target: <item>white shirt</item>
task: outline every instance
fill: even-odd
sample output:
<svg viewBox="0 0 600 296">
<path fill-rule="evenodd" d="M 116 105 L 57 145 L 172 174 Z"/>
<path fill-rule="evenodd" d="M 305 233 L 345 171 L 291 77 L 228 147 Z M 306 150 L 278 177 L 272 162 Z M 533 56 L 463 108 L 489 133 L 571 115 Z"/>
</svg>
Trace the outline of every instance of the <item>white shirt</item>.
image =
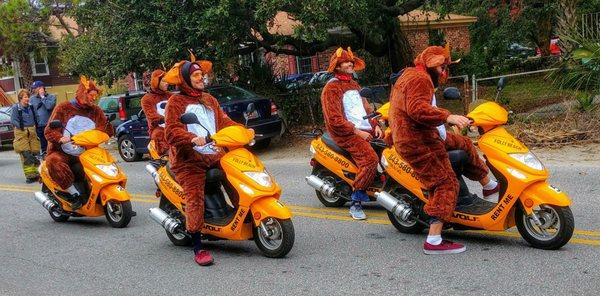
<svg viewBox="0 0 600 296">
<path fill-rule="evenodd" d="M 167 100 L 163 100 L 165 101 L 160 101 L 160 102 L 156 104 L 156 109 L 158 114 L 164 117 L 165 115 L 166 110 L 166 106 Z M 165 123 L 161 123 L 163 124 L 159 124 L 159 126 L 164 128 L 165 127 Z M 163 105 L 164 107 L 164 108 L 162 107 Z"/>
<path fill-rule="evenodd" d="M 67 136 L 71 137 L 86 131 L 95 129 L 96 127 L 94 121 L 87 117 L 76 115 L 67 121 L 67 123 L 63 131 L 63 136 Z M 79 156 L 84 151 L 83 147 L 75 145 L 72 142 L 62 143 L 61 146 L 62 150 L 66 153 L 75 156 Z"/>
<path fill-rule="evenodd" d="M 437 126 L 438 131 L 441 138 L 441 139 L 445 141 L 446 137 L 447 137 L 446 132 L 447 134 L 446 129 L 444 124 Z M 436 97 L 434 93 L 432 100 L 432 106 L 437 107 Z"/>
<path fill-rule="evenodd" d="M 367 115 L 363 103 L 363 101 L 358 90 L 348 90 L 343 95 L 343 106 L 345 114 L 347 120 L 353 123 L 356 128 L 361 130 L 370 131 L 372 130 L 372 127 L 368 120 L 362 118 Z"/>
<path fill-rule="evenodd" d="M 200 124 L 187 124 L 187 130 L 192 133 L 199 137 L 205 137 L 212 134 L 216 133 L 216 125 L 214 111 L 201 104 L 191 104 L 186 107 L 185 113 L 194 113 L 197 117 Z M 212 143 L 208 143 L 202 146 L 195 146 L 194 150 L 203 154 L 213 154 L 217 151 Z"/>
</svg>

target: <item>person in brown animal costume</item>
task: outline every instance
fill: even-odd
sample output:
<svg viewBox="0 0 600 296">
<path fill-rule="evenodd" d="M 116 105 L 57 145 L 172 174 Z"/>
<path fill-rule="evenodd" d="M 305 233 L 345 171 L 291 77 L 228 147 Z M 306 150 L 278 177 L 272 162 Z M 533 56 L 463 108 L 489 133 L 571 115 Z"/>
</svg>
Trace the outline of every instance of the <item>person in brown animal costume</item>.
<svg viewBox="0 0 600 296">
<path fill-rule="evenodd" d="M 339 48 L 331 56 L 328 71 L 336 75 L 324 86 L 321 96 L 322 107 L 327 131 L 338 146 L 350 153 L 358 168 L 357 174 L 353 183 L 354 191 L 351 196 L 352 202 L 350 209 L 351 216 L 356 220 L 367 219 L 360 202 L 369 201 L 366 190 L 373 181 L 377 172 L 378 156 L 369 143 L 373 137 L 381 138 L 383 134 L 380 128 L 371 121 L 362 118 L 374 110 L 365 99 L 360 96 L 360 86 L 353 78 L 354 71 L 362 71 L 365 67 L 364 61 L 353 54 L 350 48 L 346 50 Z"/>
<path fill-rule="evenodd" d="M 217 100 L 208 93 L 203 91 L 205 86 L 204 77 L 212 72 L 212 64 L 207 61 L 180 61 L 162 78 L 165 82 L 178 86 L 181 92 L 170 97 L 166 110 L 166 125 L 165 129 L 166 141 L 170 145 L 169 158 L 172 170 L 175 174 L 177 182 L 181 185 L 186 198 L 186 207 L 185 212 L 186 228 L 192 237 L 195 262 L 200 265 L 210 265 L 215 260 L 207 250 L 203 250 L 200 239 L 204 221 L 204 191 L 206 172 L 209 168 L 217 166 L 224 153 L 219 149 L 208 149 L 211 147 L 206 145 L 206 137 L 228 126 L 236 125 L 221 108 Z M 189 112 L 195 114 L 202 125 L 194 124 L 185 125 L 180 120 L 181 115 Z"/>
<path fill-rule="evenodd" d="M 141 103 L 143 111 L 146 116 L 149 130 L 150 138 L 154 141 L 158 154 L 162 156 L 167 154 L 169 148 L 164 135 L 165 118 L 164 117 L 167 100 L 172 95 L 167 90 L 169 84 L 161 80 L 166 73 L 161 70 L 156 70 L 151 73 L 150 90 L 141 98 Z"/>
<path fill-rule="evenodd" d="M 49 143 L 47 150 L 47 155 L 45 159 L 51 179 L 55 182 L 65 191 L 69 193 L 74 201 L 71 206 L 75 210 L 83 206 L 84 201 L 79 191 L 73 186 L 74 176 L 71 166 L 79 161 L 77 155 L 81 153 L 77 148 L 70 145 L 71 136 L 87 130 L 96 129 L 104 132 L 111 136 L 113 135 L 113 130 L 101 108 L 95 104 L 96 99 L 101 92 L 93 81 L 89 80 L 82 76 L 74 99 L 59 104 L 55 108 L 48 122 L 56 120 L 62 122 L 62 127 L 51 128 L 49 123 L 45 129 L 44 133 Z"/>
<path fill-rule="evenodd" d="M 426 254 L 460 253 L 466 250 L 464 245 L 441 239 L 442 222 L 449 220 L 456 206 L 459 184 L 448 157 L 447 150 L 465 150 L 470 157 L 464 171 L 465 176 L 484 185 L 484 196 L 497 192 L 497 183 L 488 177 L 488 169 L 480 158 L 470 139 L 459 135 L 446 133 L 444 123 L 454 124 L 461 128 L 469 125 L 469 119 L 460 115 L 453 115 L 447 110 L 437 107 L 434 92 L 439 83 L 444 83 L 448 76 L 447 65 L 451 63 L 448 48 L 432 46 L 425 49 L 414 61 L 415 67 L 405 69 L 393 88 L 390 100 L 391 104 L 389 118 L 392 134 L 393 145 L 402 158 L 410 164 L 425 188 L 429 191 L 429 202 L 423 210 L 431 217 L 429 234 L 423 248 Z"/>
</svg>

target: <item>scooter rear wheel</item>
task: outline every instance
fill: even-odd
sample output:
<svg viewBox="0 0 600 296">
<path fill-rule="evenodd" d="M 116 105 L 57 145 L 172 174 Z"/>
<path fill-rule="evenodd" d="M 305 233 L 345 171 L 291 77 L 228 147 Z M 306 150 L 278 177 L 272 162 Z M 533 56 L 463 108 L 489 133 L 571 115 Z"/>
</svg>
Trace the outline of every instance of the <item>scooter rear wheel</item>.
<svg viewBox="0 0 600 296">
<path fill-rule="evenodd" d="M 167 236 L 172 243 L 176 246 L 188 246 L 192 245 L 191 238 L 187 236 L 182 233 L 173 234 L 166 230 L 165 231 Z M 161 209 L 170 215 L 174 217 L 174 213 L 179 211 L 163 196 L 161 196 L 159 207 Z M 183 222 L 181 227 L 185 228 L 185 222 Z"/>
<path fill-rule="evenodd" d="M 387 210 L 387 214 L 389 219 L 392 224 L 398 231 L 402 233 L 413 234 L 417 234 L 422 233 L 422 232 L 425 227 L 425 226 L 420 223 L 415 219 L 407 221 L 406 220 L 402 220 L 394 215 L 392 212 L 388 211 Z"/>
<path fill-rule="evenodd" d="M 129 223 L 133 215 L 132 207 L 130 201 L 118 202 L 108 201 L 105 207 L 105 216 L 111 226 L 115 228 L 122 228 L 126 227 Z"/>
<path fill-rule="evenodd" d="M 345 205 L 348 200 L 344 198 L 341 194 L 336 194 L 330 197 L 326 196 L 317 190 L 315 190 L 317 197 L 321 203 L 327 207 L 341 207 Z M 314 168 L 312 174 L 317 176 L 321 178 L 332 186 L 336 186 L 335 182 L 337 177 L 335 175 L 324 168 Z"/>
<path fill-rule="evenodd" d="M 275 258 L 281 258 L 287 255 L 292 248 L 295 240 L 295 233 L 292 221 L 288 219 L 283 220 L 275 218 L 267 218 L 261 222 L 264 223 L 268 233 L 265 233 L 261 226 L 254 227 L 253 232 L 254 236 L 254 240 L 257 246 L 263 253 L 266 257 Z"/>
<path fill-rule="evenodd" d="M 61 222 L 66 222 L 70 217 L 70 215 L 64 214 L 59 210 L 53 210 L 49 211 L 49 213 L 50 217 L 56 222 L 63 223 Z M 42 192 L 52 198 L 53 193 L 51 192 L 45 184 L 43 184 L 42 187 Z M 61 206 L 56 206 L 59 207 Z"/>
<path fill-rule="evenodd" d="M 541 226 L 536 225 L 531 217 L 530 218 L 521 206 L 517 206 L 515 213 L 515 221 L 519 232 L 524 239 L 532 246 L 539 249 L 552 250 L 558 249 L 565 245 L 572 237 L 574 230 L 574 217 L 569 207 L 562 207 L 551 205 L 541 205 L 538 209 L 534 209 L 542 224 Z"/>
</svg>

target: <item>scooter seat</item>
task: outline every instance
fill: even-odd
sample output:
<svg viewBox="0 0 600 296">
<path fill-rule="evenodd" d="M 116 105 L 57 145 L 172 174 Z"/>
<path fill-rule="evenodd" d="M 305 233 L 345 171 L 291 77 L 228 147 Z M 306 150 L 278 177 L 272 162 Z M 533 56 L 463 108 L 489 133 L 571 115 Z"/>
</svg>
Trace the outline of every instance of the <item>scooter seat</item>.
<svg viewBox="0 0 600 296">
<path fill-rule="evenodd" d="M 331 138 L 330 134 L 326 132 L 321 136 L 321 140 L 331 149 L 337 153 L 352 161 L 353 160 L 351 154 L 347 151 L 337 145 L 333 139 Z"/>
</svg>

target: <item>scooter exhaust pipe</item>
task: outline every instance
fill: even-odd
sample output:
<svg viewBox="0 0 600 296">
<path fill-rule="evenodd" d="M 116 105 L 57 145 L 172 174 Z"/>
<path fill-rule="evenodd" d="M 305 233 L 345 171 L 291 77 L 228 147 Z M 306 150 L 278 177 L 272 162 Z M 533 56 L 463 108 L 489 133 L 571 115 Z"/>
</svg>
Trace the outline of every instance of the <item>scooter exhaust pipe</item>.
<svg viewBox="0 0 600 296">
<path fill-rule="evenodd" d="M 37 201 L 46 209 L 49 211 L 50 211 L 54 210 L 57 206 L 57 204 L 48 197 L 45 193 L 39 191 L 34 193 L 35 199 Z"/>
<path fill-rule="evenodd" d="M 181 227 L 181 225 L 177 220 L 173 218 L 160 208 L 153 208 L 149 209 L 149 214 L 152 219 L 159 224 L 166 230 L 173 234 L 177 234 L 177 229 Z"/>
<path fill-rule="evenodd" d="M 314 175 L 306 176 L 306 180 L 309 185 L 319 191 L 323 194 L 328 197 L 331 197 L 334 193 L 336 188 L 332 186 L 323 181 L 322 179 Z"/>
<path fill-rule="evenodd" d="M 411 206 L 404 202 L 395 198 L 391 195 L 384 191 L 375 193 L 375 195 L 377 202 L 400 219 L 404 220 L 408 220 L 413 213 Z"/>
<path fill-rule="evenodd" d="M 158 172 L 155 166 L 151 164 L 147 164 L 145 167 L 146 171 L 152 176 L 154 180 L 157 185 L 160 183 L 160 179 L 158 173 Z"/>
</svg>

